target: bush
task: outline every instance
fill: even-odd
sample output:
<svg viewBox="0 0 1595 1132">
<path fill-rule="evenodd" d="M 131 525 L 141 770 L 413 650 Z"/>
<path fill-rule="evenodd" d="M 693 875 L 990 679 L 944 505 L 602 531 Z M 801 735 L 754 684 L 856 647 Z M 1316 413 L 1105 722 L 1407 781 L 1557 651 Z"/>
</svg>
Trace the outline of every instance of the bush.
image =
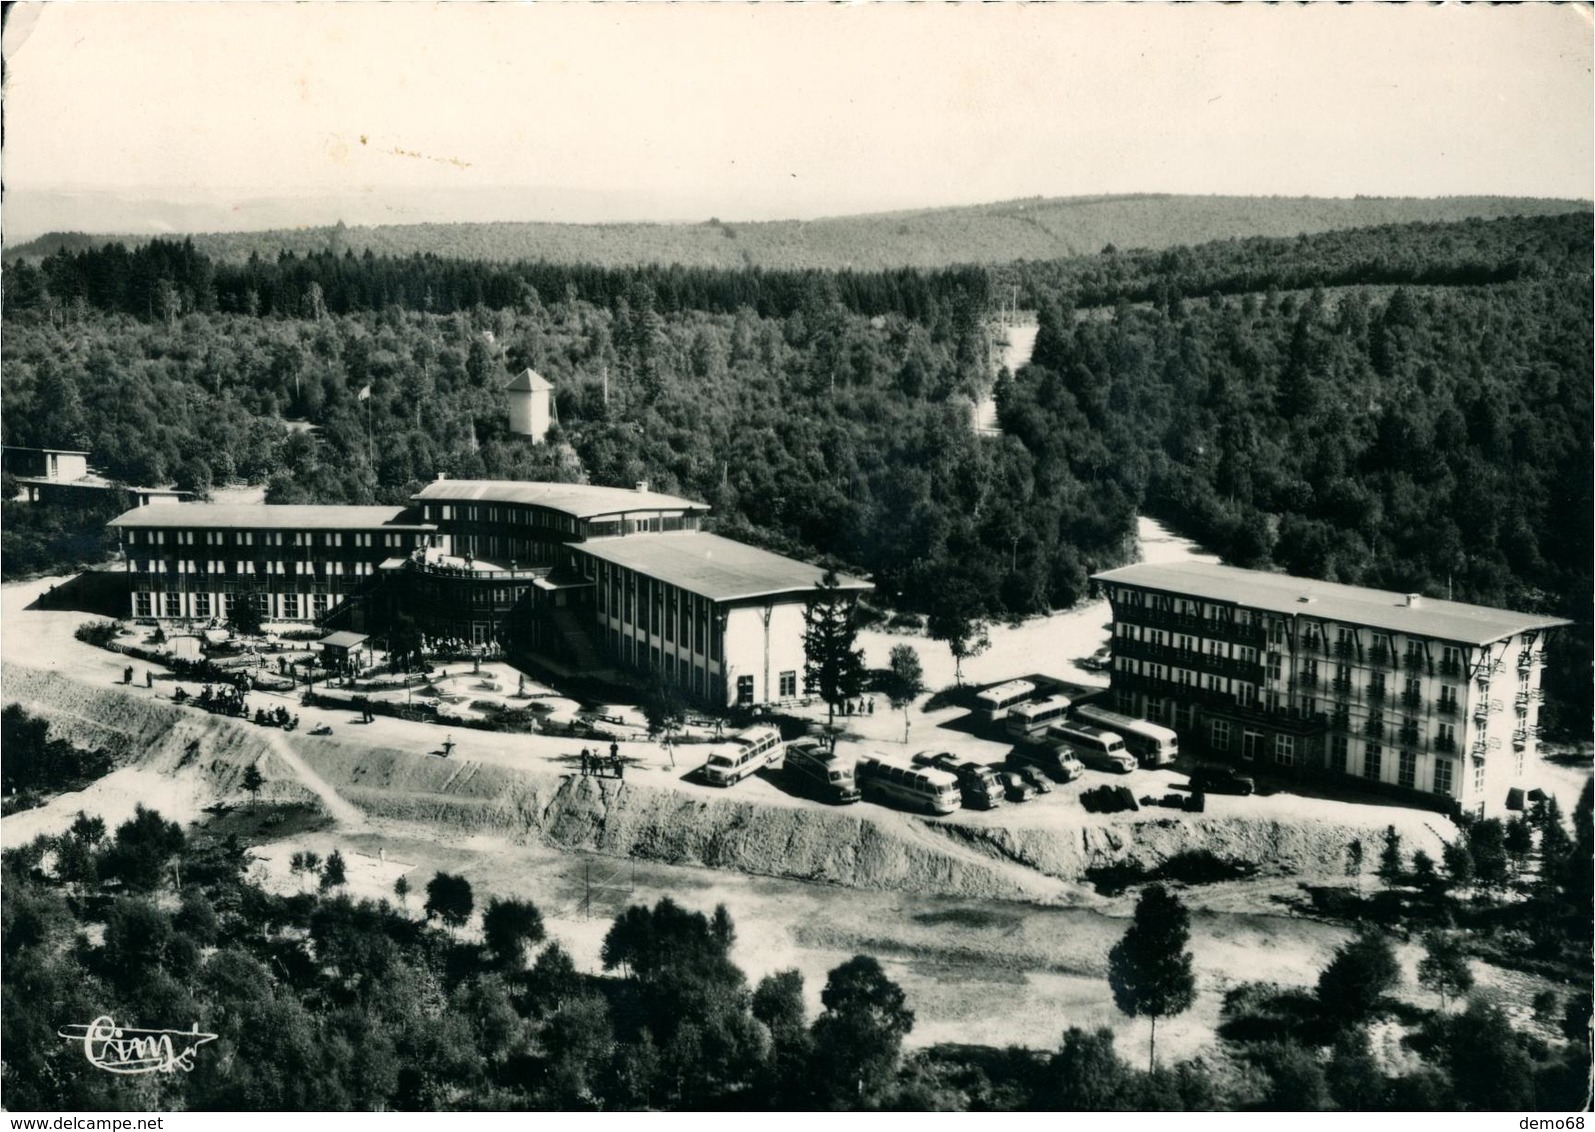
<svg viewBox="0 0 1595 1132">
<path fill-rule="evenodd" d="M 120 624 L 112 619 L 83 623 L 74 632 L 75 638 L 96 647 L 107 648 L 114 642 L 120 631 Z"/>
<path fill-rule="evenodd" d="M 899 611 L 893 613 L 887 621 L 887 629 L 902 632 L 923 632 L 925 624 L 924 616 L 916 613 Z"/>
</svg>

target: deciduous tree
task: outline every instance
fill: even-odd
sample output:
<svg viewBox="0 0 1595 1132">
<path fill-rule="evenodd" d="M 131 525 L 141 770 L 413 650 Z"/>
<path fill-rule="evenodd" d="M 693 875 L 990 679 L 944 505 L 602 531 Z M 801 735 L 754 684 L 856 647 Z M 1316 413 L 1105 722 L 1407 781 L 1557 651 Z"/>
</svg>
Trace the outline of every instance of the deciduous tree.
<svg viewBox="0 0 1595 1132">
<path fill-rule="evenodd" d="M 1149 1067 L 1155 1066 L 1156 1025 L 1159 1018 L 1183 1014 L 1194 1002 L 1195 985 L 1189 941 L 1189 914 L 1181 901 L 1159 884 L 1148 885 L 1138 900 L 1131 926 L 1109 953 L 1108 976 L 1117 1008 L 1130 1016 L 1150 1019 Z"/>
</svg>

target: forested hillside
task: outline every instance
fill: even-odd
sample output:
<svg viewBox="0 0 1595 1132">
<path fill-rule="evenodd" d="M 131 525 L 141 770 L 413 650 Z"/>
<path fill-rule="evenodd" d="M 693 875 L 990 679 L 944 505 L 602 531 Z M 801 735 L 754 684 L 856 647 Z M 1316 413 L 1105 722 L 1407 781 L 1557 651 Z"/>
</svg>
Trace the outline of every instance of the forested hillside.
<svg viewBox="0 0 1595 1132">
<path fill-rule="evenodd" d="M 1582 623 L 1557 690 L 1584 735 L 1588 726 L 1587 663 L 1591 584 L 1591 230 L 1588 218 L 1396 230 L 1381 249 L 1379 282 L 1402 277 L 1464 284 L 1229 294 L 1225 281 L 1259 275 L 1289 284 L 1361 282 L 1344 250 L 1353 233 L 1303 241 L 1289 254 L 1227 263 L 1216 248 L 1166 257 L 1165 272 L 1127 273 L 1156 286 L 1155 303 L 1117 308 L 1111 318 L 1078 318 L 1071 301 L 1101 286 L 1062 270 L 1034 284 L 1045 299 L 1033 363 L 998 391 L 1002 425 L 1036 456 L 1082 431 L 1127 430 L 1129 448 L 1149 467 L 1144 507 L 1239 565 L 1283 567 L 1291 573 L 1568 616 Z"/>
<path fill-rule="evenodd" d="M 1113 431 L 1072 446 L 1062 459 L 1038 462 L 1016 441 L 984 442 L 969 430 L 970 397 L 987 382 L 984 274 L 850 276 L 693 273 L 694 291 L 672 273 L 496 273 L 513 302 L 443 315 L 402 309 L 394 296 L 415 300 L 438 268 L 474 280 L 473 265 L 324 257 L 258 269 L 271 309 L 304 310 L 306 318 L 206 312 L 255 277 L 250 268 L 215 268 L 189 248 L 156 244 L 153 249 L 52 258 L 40 279 L 14 273 L 8 280 L 5 442 L 86 445 L 111 476 L 199 489 L 237 478 L 268 483 L 271 502 L 401 502 L 433 475 L 550 478 L 588 475 L 593 482 L 628 486 L 639 480 L 712 503 L 720 529 L 799 554 L 825 556 L 874 575 L 886 596 L 916 605 L 953 575 L 994 615 L 1031 613 L 1084 596 L 1088 572 L 1130 554 L 1138 465 L 1108 458 Z M 548 447 L 509 436 L 504 381 L 527 365 L 555 382 L 559 424 Z M 309 420 L 317 431 L 289 433 L 284 419 Z M 529 281 L 535 277 L 550 285 L 550 302 Z M 164 315 L 133 317 L 147 302 Z M 744 294 L 770 313 L 738 304 Z"/>
<path fill-rule="evenodd" d="M 1158 249 L 1253 236 L 1286 237 L 1368 226 L 1588 211 L 1589 202 L 1497 197 L 1399 198 L 1309 198 L 1147 195 L 1028 199 L 982 205 L 797 221 L 757 222 L 711 219 L 699 224 L 610 224 L 494 223 L 316 227 L 195 236 L 196 248 L 217 261 L 241 263 L 253 255 L 272 260 L 283 250 L 302 256 L 326 251 L 401 257 L 419 253 L 462 259 L 493 261 L 533 260 L 612 267 L 653 264 L 735 269 L 741 267 L 879 270 L 1034 261 L 1094 254 L 1106 246 Z M 82 233 L 48 235 L 13 249 L 7 255 L 36 257 L 82 248 Z M 150 236 L 99 237 L 131 244 L 149 240 Z"/>
<path fill-rule="evenodd" d="M 1576 215 L 1396 227 L 980 270 L 845 272 L 576 267 L 326 254 L 218 265 L 188 243 L 67 253 L 6 273 L 5 442 L 86 446 L 115 477 L 196 488 L 236 478 L 269 483 L 273 501 L 400 501 L 432 475 L 566 477 L 626 486 L 638 480 L 711 502 L 722 530 L 874 574 L 886 599 L 914 607 L 941 596 L 1001 618 L 1080 599 L 1091 571 L 1125 559 L 1138 507 L 1160 516 L 1238 563 L 1565 615 L 1588 626 L 1591 585 L 1591 216 Z M 969 426 L 970 399 L 987 383 L 991 308 L 1020 288 L 1043 312 L 1033 364 L 999 387 L 1003 438 L 976 438 Z M 548 447 L 509 436 L 502 382 L 529 365 L 556 383 L 559 425 Z M 1588 701 L 1571 660 L 1561 692 Z M 315 432 L 289 432 L 284 420 L 309 421 Z"/>
</svg>

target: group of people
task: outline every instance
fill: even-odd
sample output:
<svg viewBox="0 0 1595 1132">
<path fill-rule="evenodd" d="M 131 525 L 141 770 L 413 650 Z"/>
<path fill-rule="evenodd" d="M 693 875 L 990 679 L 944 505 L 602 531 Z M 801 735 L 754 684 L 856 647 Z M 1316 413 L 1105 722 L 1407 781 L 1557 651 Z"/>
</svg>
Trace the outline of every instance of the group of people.
<svg viewBox="0 0 1595 1132">
<path fill-rule="evenodd" d="M 298 715 L 290 713 L 285 707 L 278 705 L 271 709 L 255 709 L 254 722 L 260 725 L 280 727 L 286 731 L 291 731 L 298 727 L 300 721 Z"/>
<path fill-rule="evenodd" d="M 841 714 L 849 716 L 869 714 L 873 716 L 875 703 L 873 695 L 843 701 Z"/>
<path fill-rule="evenodd" d="M 607 760 L 600 751 L 583 748 L 580 753 L 581 775 L 586 776 L 594 775 L 603 776 L 605 766 L 615 778 L 623 778 L 624 765 L 619 755 L 618 743 L 611 741 Z"/>
</svg>

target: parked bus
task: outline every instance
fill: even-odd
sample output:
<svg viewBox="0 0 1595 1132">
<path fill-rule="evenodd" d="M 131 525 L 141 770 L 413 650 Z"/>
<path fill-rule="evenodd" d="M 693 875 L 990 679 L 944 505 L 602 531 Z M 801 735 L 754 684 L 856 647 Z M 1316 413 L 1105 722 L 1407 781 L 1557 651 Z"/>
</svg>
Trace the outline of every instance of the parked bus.
<svg viewBox="0 0 1595 1132">
<path fill-rule="evenodd" d="M 1029 699 L 1036 690 L 1035 685 L 1026 680 L 1014 680 L 984 690 L 976 694 L 976 712 L 979 718 L 988 723 L 996 722 L 1004 719 L 1012 707 Z"/>
<path fill-rule="evenodd" d="M 1027 765 L 1038 767 L 1055 780 L 1064 783 L 1072 782 L 1083 774 L 1084 767 L 1069 747 L 1057 741 L 1031 741 L 1016 744 L 1006 756 L 1005 765 L 1011 768 Z"/>
<path fill-rule="evenodd" d="M 731 737 L 732 751 L 713 754 L 703 770 L 706 779 L 711 785 L 730 786 L 766 766 L 779 764 L 783 751 L 780 733 L 775 727 L 762 726 L 745 729 Z"/>
<path fill-rule="evenodd" d="M 860 790 L 868 799 L 940 815 L 949 814 L 961 807 L 961 794 L 957 777 L 950 772 L 928 767 L 914 767 L 882 754 L 871 754 L 861 758 L 856 765 L 855 772 Z"/>
<path fill-rule="evenodd" d="M 784 774 L 795 789 L 812 797 L 834 804 L 845 804 L 858 802 L 862 796 L 855 783 L 854 767 L 851 761 L 841 758 L 821 741 L 814 739 L 800 739 L 787 746 L 785 759 Z"/>
<path fill-rule="evenodd" d="M 1058 694 L 1040 700 L 1022 703 L 1010 708 L 1006 718 L 1006 727 L 1009 735 L 1021 740 L 1043 732 L 1051 724 L 1065 718 L 1073 702 L 1069 696 Z"/>
<path fill-rule="evenodd" d="M 1151 767 L 1168 765 L 1175 761 L 1179 753 L 1178 736 L 1172 729 L 1145 720 L 1139 719 L 1092 704 L 1086 704 L 1075 709 L 1075 718 L 1108 729 L 1121 735 L 1128 750 L 1137 757 L 1141 765 Z"/>
<path fill-rule="evenodd" d="M 963 759 L 951 752 L 925 752 L 914 754 L 910 762 L 916 766 L 944 770 L 955 775 L 958 780 L 963 807 L 987 811 L 1000 805 L 1003 799 L 1003 788 L 993 769 L 988 765 Z"/>
<path fill-rule="evenodd" d="M 1047 738 L 1072 751 L 1085 766 L 1127 774 L 1136 768 L 1136 760 L 1129 752 L 1121 735 L 1089 723 L 1054 723 L 1046 732 Z"/>
</svg>

